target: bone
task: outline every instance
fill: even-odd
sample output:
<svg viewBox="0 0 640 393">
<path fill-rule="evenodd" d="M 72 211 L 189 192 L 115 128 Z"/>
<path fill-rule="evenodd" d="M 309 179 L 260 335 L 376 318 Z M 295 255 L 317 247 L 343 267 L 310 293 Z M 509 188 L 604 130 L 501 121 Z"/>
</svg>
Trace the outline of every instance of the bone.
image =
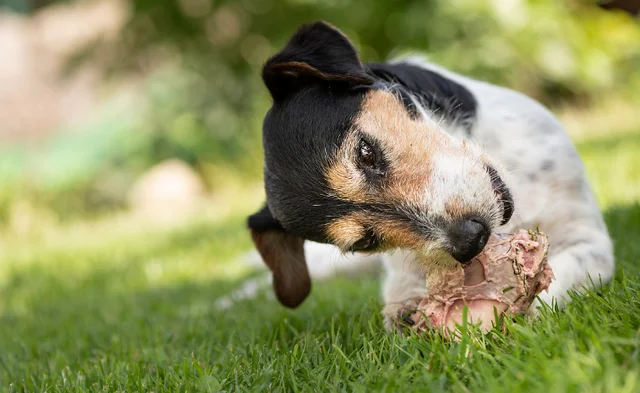
<svg viewBox="0 0 640 393">
<path fill-rule="evenodd" d="M 448 338 L 455 337 L 456 327 L 464 323 L 464 308 L 466 307 L 467 322 L 478 325 L 482 331 L 487 332 L 496 326 L 498 322 L 497 317 L 510 314 L 526 314 L 538 294 L 547 289 L 554 278 L 553 272 L 548 263 L 548 238 L 543 232 L 522 230 L 512 234 L 493 234 L 484 250 L 467 265 L 457 265 L 434 276 L 429 276 L 427 282 L 429 295 L 420 302 L 418 309 L 411 317 L 414 322 L 413 329 L 417 331 L 426 331 L 441 330 Z"/>
</svg>

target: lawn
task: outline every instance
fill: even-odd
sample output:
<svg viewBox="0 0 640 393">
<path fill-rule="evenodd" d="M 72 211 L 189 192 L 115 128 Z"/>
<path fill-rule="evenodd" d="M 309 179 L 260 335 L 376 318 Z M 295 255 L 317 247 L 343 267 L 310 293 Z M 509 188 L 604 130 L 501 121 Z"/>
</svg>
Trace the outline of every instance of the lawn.
<svg viewBox="0 0 640 393">
<path fill-rule="evenodd" d="M 223 312 L 212 306 L 217 298 L 231 291 L 251 272 L 227 262 L 251 245 L 244 230 L 244 215 L 256 206 L 249 206 L 222 221 L 201 219 L 170 230 L 124 231 L 86 225 L 74 229 L 60 228 L 46 240 L 7 238 L 0 240 L 0 392 L 82 392 L 86 391 L 155 392 L 280 391 L 293 392 L 330 391 L 378 392 L 640 392 L 640 132 L 582 141 L 579 148 L 616 245 L 618 267 L 615 280 L 598 293 L 589 293 L 561 311 L 545 310 L 540 321 L 508 323 L 504 332 L 493 332 L 486 336 L 470 331 L 460 343 L 447 343 L 436 337 L 386 335 L 381 321 L 378 279 L 369 277 L 348 281 L 344 279 L 317 284 L 311 297 L 297 311 L 286 310 L 268 298 L 242 302 Z"/>
</svg>

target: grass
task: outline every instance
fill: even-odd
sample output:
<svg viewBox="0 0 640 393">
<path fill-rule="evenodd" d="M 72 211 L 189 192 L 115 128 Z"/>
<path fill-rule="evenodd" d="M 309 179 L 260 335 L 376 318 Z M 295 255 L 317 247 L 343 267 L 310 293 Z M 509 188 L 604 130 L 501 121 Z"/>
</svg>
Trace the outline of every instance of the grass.
<svg viewBox="0 0 640 393">
<path fill-rule="evenodd" d="M 18 238 L 3 242 L 0 269 L 0 392 L 161 392 L 276 391 L 299 392 L 324 391 L 383 392 L 640 392 L 640 199 L 640 134 L 628 134 L 581 143 L 580 150 L 616 244 L 618 267 L 615 280 L 601 291 L 577 298 L 563 311 L 546 310 L 538 322 L 509 322 L 504 332 L 495 331 L 486 336 L 470 330 L 459 343 L 447 343 L 436 337 L 388 335 L 383 330 L 377 278 L 339 280 L 315 285 L 313 294 L 298 311 L 285 310 L 268 297 L 240 304 L 223 312 L 212 307 L 215 299 L 233 289 L 248 272 L 225 262 L 250 245 L 240 213 L 221 222 L 203 219 L 178 228 L 141 233 L 105 234 L 100 232 L 51 237 L 57 241 L 35 242 Z"/>
</svg>

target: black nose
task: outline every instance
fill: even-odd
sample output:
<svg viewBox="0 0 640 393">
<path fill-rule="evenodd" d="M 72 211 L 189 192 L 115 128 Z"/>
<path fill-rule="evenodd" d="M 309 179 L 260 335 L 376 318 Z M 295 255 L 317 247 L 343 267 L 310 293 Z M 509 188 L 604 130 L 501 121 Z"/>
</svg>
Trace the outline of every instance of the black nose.
<svg viewBox="0 0 640 393">
<path fill-rule="evenodd" d="M 460 263 L 467 263 L 482 251 L 488 240 L 490 232 L 487 226 L 482 220 L 473 218 L 471 219 L 464 219 L 457 222 L 449 229 L 449 237 L 452 247 L 451 255 Z"/>
</svg>

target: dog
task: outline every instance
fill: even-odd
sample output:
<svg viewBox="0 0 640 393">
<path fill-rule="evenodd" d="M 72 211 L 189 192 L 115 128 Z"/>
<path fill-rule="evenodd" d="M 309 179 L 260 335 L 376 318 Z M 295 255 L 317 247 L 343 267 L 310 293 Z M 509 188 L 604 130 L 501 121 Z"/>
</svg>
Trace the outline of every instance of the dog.
<svg viewBox="0 0 640 393">
<path fill-rule="evenodd" d="M 338 250 L 338 263 L 348 264 L 352 252 L 381 258 L 386 274 L 382 290 L 385 305 L 382 311 L 386 328 L 390 331 L 413 321 L 403 317 L 427 295 L 425 277 L 458 263 L 467 263 L 482 251 L 492 232 L 511 232 L 520 228 L 538 228 L 550 238 L 549 262 L 556 276 L 547 293 L 542 293 L 532 309 L 544 303 L 565 306 L 570 290 L 580 291 L 592 282 L 607 283 L 615 271 L 612 242 L 575 147 L 559 121 L 540 103 L 518 92 L 460 75 L 415 56 L 380 63 L 362 63 L 351 41 L 336 28 L 322 21 L 301 26 L 282 50 L 265 63 L 261 76 L 274 101 L 263 121 L 265 206 L 247 219 L 254 246 L 273 274 L 273 287 L 277 298 L 285 307 L 296 308 L 311 292 L 311 280 L 305 258 L 311 255 L 321 264 Z"/>
</svg>

